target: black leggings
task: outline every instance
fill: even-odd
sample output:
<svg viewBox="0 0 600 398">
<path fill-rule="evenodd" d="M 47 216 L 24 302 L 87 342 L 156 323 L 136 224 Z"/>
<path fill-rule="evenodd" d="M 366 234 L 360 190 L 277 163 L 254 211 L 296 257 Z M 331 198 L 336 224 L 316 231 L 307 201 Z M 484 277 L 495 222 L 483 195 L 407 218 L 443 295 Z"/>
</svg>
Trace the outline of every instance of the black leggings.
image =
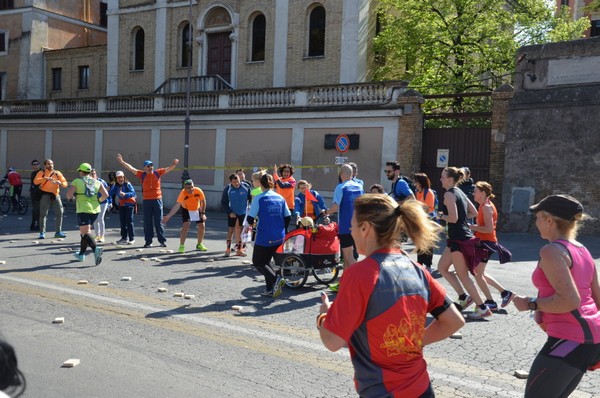
<svg viewBox="0 0 600 398">
<path fill-rule="evenodd" d="M 266 290 L 271 291 L 277 279 L 277 275 L 273 269 L 270 264 L 271 259 L 277 250 L 278 246 L 273 246 L 269 247 L 257 245 L 255 245 L 253 251 L 252 261 L 254 265 L 263 276 L 264 274 L 266 285 Z"/>
<path fill-rule="evenodd" d="M 600 362 L 600 344 L 580 344 L 572 341 L 550 337 L 547 341 L 536 357 L 530 369 L 525 392 L 525 398 L 557 398 L 568 397 L 577 387 L 588 367 Z"/>
</svg>

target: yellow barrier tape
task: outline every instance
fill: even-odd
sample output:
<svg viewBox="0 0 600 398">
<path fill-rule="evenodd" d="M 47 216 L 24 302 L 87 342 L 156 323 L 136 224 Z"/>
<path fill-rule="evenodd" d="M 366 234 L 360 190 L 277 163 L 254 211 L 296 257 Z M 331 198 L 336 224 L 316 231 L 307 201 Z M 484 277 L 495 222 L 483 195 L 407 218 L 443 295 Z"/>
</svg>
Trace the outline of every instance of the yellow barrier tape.
<svg viewBox="0 0 600 398">
<path fill-rule="evenodd" d="M 241 169 L 250 171 L 255 169 L 258 170 L 264 169 L 271 172 L 273 166 L 272 165 L 268 167 L 262 166 L 251 166 L 229 165 L 227 166 L 189 166 L 187 170 L 234 170 Z M 296 169 L 330 168 L 336 168 L 340 165 L 331 164 L 326 165 L 291 165 Z M 34 170 L 32 169 L 16 169 L 17 172 L 21 173 L 25 172 L 30 173 Z M 67 169 L 65 170 L 58 170 L 64 173 L 77 172 L 77 169 Z M 116 169 L 112 170 L 100 170 L 100 173 L 105 173 L 114 172 L 120 169 Z M 185 169 L 178 167 L 173 170 L 182 171 Z"/>
</svg>

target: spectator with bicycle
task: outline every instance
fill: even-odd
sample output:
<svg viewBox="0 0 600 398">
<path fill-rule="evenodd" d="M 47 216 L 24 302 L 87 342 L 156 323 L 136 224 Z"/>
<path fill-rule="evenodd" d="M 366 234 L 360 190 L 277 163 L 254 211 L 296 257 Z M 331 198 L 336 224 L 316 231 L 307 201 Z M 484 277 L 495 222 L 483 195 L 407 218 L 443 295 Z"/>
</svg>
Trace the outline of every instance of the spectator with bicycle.
<svg viewBox="0 0 600 398">
<path fill-rule="evenodd" d="M 18 212 L 20 205 L 20 200 L 22 189 L 22 182 L 21 177 L 14 167 L 9 167 L 2 181 L 0 181 L 0 186 L 4 184 L 7 180 L 11 187 L 11 192 L 12 212 Z"/>
</svg>

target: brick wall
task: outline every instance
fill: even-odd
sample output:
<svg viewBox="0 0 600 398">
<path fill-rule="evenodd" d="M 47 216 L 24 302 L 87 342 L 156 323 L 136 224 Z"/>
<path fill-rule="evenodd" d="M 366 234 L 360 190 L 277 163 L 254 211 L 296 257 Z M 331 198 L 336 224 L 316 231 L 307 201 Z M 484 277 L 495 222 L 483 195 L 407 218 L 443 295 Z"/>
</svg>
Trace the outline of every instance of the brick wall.
<svg viewBox="0 0 600 398">
<path fill-rule="evenodd" d="M 119 65 L 119 74 L 118 78 L 120 95 L 131 95 L 152 93 L 156 87 L 154 87 L 154 73 L 156 18 L 154 9 L 147 11 L 141 11 L 130 14 L 124 14 L 120 16 L 119 39 L 120 44 L 118 53 Z M 132 55 L 131 53 L 133 44 L 133 30 L 137 27 L 144 29 L 145 41 L 144 70 L 133 70 Z"/>
<path fill-rule="evenodd" d="M 327 0 L 321 2 L 326 11 L 325 50 L 325 56 L 307 58 L 307 39 L 308 7 L 313 4 L 314 0 L 299 0 L 290 2 L 289 9 L 288 51 L 287 72 L 287 85 L 292 86 L 300 86 L 339 83 L 340 62 L 341 24 L 343 2 Z"/>
<path fill-rule="evenodd" d="M 596 182 L 600 161 L 600 136 L 597 129 L 600 124 L 600 71 L 597 66 L 600 62 L 600 37 L 521 48 L 517 55 L 517 70 L 514 96 L 510 102 L 506 140 L 506 148 L 503 210 L 509 214 L 509 226 L 511 230 L 535 231 L 531 217 L 525 209 L 529 203 L 536 202 L 549 194 L 566 193 L 578 198 L 583 204 L 586 212 L 596 219 L 584 224 L 583 232 L 600 232 L 600 187 Z"/>
<path fill-rule="evenodd" d="M 403 106 L 403 115 L 400 122 L 398 137 L 398 150 L 396 160 L 400 161 L 401 172 L 405 175 L 409 176 L 420 170 L 421 166 L 422 137 L 423 127 L 423 117 L 422 104 L 425 102 L 423 96 L 415 90 L 409 90 L 398 97 L 398 104 Z M 387 161 L 395 159 L 387 159 Z"/>
</svg>

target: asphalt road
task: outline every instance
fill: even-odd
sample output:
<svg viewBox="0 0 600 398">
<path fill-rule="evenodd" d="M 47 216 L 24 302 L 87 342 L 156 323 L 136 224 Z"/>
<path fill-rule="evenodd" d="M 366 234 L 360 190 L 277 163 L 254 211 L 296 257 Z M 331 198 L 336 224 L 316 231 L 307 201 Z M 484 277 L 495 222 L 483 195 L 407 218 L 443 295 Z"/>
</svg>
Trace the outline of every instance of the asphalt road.
<svg viewBox="0 0 600 398">
<path fill-rule="evenodd" d="M 78 249 L 79 239 L 73 208 L 68 207 L 64 224 L 68 237 L 61 241 L 53 239 L 37 240 L 37 235 L 28 231 L 30 215 L 0 217 L 0 261 L 7 261 L 0 265 L 0 332 L 16 349 L 20 366 L 27 378 L 25 397 L 355 397 L 353 373 L 347 350 L 332 354 L 322 347 L 314 323 L 318 310 L 319 294 L 324 288 L 311 277 L 305 287 L 298 290 L 286 289 L 280 299 L 274 300 L 258 295 L 265 288 L 262 278 L 248 263 L 250 258 L 224 257 L 226 222 L 224 215 L 209 212 L 205 244 L 210 250 L 204 254 L 193 250 L 183 255 L 177 254 L 179 218 L 173 217 L 167 229 L 169 254 L 157 248 L 143 249 L 141 216 L 136 216 L 137 245 L 120 247 L 110 243 L 119 239 L 117 216 L 110 214 L 107 220 L 108 233 L 103 264 L 94 268 L 91 255 L 84 263 L 76 262 L 70 250 Z M 515 370 L 527 370 L 546 337 L 526 313 L 518 313 L 512 305 L 487 320 L 470 322 L 461 330 L 462 339 L 450 339 L 425 348 L 425 354 L 437 397 L 518 397 L 523 395 L 525 381 L 513 376 Z M 508 288 L 522 294 L 534 293 L 530 277 L 543 241 L 534 234 L 501 234 L 500 239 L 514 254 L 514 262 L 505 266 L 491 261 L 488 271 Z M 573 397 L 593 397 L 600 389 L 600 376 L 594 372 L 586 375 Z M 587 244 L 600 265 L 600 239 L 585 235 L 581 241 Z M 72 368 L 60 367 L 67 359 L 80 359 L 80 364 Z M 195 237 L 190 233 L 187 244 L 190 251 L 195 245 Z M 191 299 L 173 297 L 178 292 L 194 295 Z M 66 318 L 63 324 L 51 323 L 58 317 Z M 160 287 L 168 288 L 168 293 L 157 292 Z M 53 231 L 53 221 L 49 219 L 49 231 Z M 233 305 L 243 306 L 241 310 L 232 310 Z M 99 286 L 102 281 L 109 282 L 108 286 Z"/>
</svg>

